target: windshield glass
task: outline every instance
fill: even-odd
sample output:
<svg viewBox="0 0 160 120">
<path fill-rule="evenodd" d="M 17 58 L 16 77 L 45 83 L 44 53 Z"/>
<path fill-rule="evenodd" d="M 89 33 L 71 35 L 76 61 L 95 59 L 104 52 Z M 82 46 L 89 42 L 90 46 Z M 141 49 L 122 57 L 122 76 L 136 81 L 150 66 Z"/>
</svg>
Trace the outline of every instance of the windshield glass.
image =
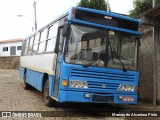
<svg viewBox="0 0 160 120">
<path fill-rule="evenodd" d="M 136 50 L 136 40 L 135 42 L 136 37 L 132 35 L 125 34 L 127 33 L 122 33 L 118 32 L 95 28 L 85 26 L 77 25 L 71 25 L 70 36 L 68 37 L 65 55 L 65 61 L 68 63 L 77 64 L 81 64 L 84 66 L 90 66 L 105 67 L 116 68 L 123 69 L 121 68 L 123 67 L 121 63 L 122 61 L 127 70 L 128 69 L 135 70 L 137 65 L 136 61 L 136 55 L 137 57 Z"/>
<path fill-rule="evenodd" d="M 122 67 L 122 63 L 126 69 L 129 70 L 137 70 L 137 41 L 136 39 L 137 37 L 133 35 L 120 32 L 113 31 L 109 31 L 109 50 L 108 55 L 109 53 L 109 58 L 107 66 L 111 68 L 117 68 L 121 69 Z"/>
</svg>

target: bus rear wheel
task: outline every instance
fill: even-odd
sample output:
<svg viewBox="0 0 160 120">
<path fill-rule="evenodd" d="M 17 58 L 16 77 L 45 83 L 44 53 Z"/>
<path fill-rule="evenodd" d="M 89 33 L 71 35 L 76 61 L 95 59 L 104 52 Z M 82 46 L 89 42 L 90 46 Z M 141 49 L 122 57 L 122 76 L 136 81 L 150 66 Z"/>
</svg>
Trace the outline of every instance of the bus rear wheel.
<svg viewBox="0 0 160 120">
<path fill-rule="evenodd" d="M 57 104 L 57 102 L 50 97 L 49 94 L 49 80 L 48 80 L 45 82 L 43 96 L 45 105 L 49 107 L 54 106 L 58 105 Z"/>
</svg>

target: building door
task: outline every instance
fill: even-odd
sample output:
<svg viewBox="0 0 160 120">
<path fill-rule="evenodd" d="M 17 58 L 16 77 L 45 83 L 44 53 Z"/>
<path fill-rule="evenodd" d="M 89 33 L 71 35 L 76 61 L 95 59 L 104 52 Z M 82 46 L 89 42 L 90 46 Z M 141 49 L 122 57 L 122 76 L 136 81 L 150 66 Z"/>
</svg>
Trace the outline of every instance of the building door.
<svg viewBox="0 0 160 120">
<path fill-rule="evenodd" d="M 16 55 L 16 46 L 11 46 L 10 49 L 10 55 Z"/>
</svg>

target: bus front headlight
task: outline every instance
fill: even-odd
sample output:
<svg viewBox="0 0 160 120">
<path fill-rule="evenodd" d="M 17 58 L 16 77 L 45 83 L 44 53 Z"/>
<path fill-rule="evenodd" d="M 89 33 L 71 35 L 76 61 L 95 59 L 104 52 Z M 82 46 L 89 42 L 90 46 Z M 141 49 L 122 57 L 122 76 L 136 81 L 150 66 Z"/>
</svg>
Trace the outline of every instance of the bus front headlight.
<svg viewBox="0 0 160 120">
<path fill-rule="evenodd" d="M 132 85 L 127 85 L 121 84 L 118 89 L 120 91 L 121 91 L 134 92 L 134 88 L 136 88 Z"/>
<path fill-rule="evenodd" d="M 87 81 L 83 81 L 75 80 L 70 80 L 70 88 L 88 88 L 88 84 Z"/>
</svg>

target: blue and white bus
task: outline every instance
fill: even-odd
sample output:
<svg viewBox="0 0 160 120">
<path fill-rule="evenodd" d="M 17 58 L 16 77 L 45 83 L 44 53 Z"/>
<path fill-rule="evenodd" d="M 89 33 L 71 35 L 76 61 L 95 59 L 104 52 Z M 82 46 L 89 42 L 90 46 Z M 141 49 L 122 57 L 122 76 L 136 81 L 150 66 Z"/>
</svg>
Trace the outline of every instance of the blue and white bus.
<svg viewBox="0 0 160 120">
<path fill-rule="evenodd" d="M 47 25 L 31 34 L 31 35 L 24 39 L 22 53 L 20 59 L 20 75 L 24 82 L 24 88 L 28 89 L 32 86 L 44 94 L 44 101 L 47 106 L 56 105 L 57 102 L 61 103 L 64 102 L 104 103 L 121 104 L 137 104 L 137 92 L 139 75 L 138 68 L 138 57 L 139 39 L 141 34 L 139 31 L 140 21 L 129 17 L 97 10 L 79 7 L 72 7 L 70 10 Z"/>
</svg>

